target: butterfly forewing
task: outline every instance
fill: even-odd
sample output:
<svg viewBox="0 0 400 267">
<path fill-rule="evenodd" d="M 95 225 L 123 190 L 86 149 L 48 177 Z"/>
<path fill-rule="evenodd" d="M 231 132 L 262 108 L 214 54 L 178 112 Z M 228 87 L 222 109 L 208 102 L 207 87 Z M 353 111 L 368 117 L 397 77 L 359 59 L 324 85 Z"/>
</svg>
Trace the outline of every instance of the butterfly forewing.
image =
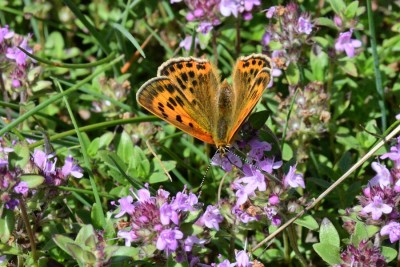
<svg viewBox="0 0 400 267">
<path fill-rule="evenodd" d="M 260 99 L 271 78 L 271 67 L 272 67 L 270 59 L 266 56 L 261 54 L 253 54 L 246 57 L 241 57 L 237 62 L 233 71 L 233 89 L 235 92 L 237 100 L 233 114 L 233 118 L 235 118 L 235 122 L 232 129 L 229 133 L 229 142 L 231 142 L 236 132 L 241 125 Z"/>
<path fill-rule="evenodd" d="M 189 112 L 192 108 L 190 103 L 186 96 L 176 84 L 169 77 L 156 77 L 143 84 L 137 93 L 137 102 L 152 113 L 187 133 L 205 142 L 213 144 L 213 139 L 208 129 L 209 125 L 201 125 L 201 121 L 193 119 L 193 115 Z"/>
</svg>

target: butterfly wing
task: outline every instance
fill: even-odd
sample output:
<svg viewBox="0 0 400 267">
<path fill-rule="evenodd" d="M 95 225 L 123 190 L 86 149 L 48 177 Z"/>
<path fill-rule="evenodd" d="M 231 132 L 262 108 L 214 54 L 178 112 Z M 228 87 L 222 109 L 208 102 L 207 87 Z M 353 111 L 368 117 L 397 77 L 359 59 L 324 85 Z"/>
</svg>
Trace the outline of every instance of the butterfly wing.
<svg viewBox="0 0 400 267">
<path fill-rule="evenodd" d="M 194 111 L 190 101 L 179 86 L 174 81 L 167 77 L 163 76 L 159 77 L 156 77 L 144 83 L 138 91 L 136 97 L 139 104 L 155 115 L 166 121 L 185 132 L 205 142 L 213 144 L 213 139 L 207 122 L 203 120 L 200 122 L 195 118 L 193 116 Z"/>
<path fill-rule="evenodd" d="M 236 104 L 233 113 L 236 120 L 233 127 L 229 133 L 229 143 L 231 143 L 234 136 L 238 129 L 255 106 L 261 97 L 271 78 L 271 73 L 272 65 L 271 61 L 267 56 L 260 54 L 253 54 L 246 57 L 242 57 L 237 60 L 233 73 L 233 87 L 236 97 Z"/>
</svg>

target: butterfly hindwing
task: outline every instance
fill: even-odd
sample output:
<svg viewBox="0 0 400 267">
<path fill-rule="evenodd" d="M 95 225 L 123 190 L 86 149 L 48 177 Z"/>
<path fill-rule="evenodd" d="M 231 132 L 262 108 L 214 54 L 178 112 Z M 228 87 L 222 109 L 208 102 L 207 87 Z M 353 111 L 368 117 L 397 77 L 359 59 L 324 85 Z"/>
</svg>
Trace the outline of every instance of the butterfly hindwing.
<svg viewBox="0 0 400 267">
<path fill-rule="evenodd" d="M 261 97 L 271 78 L 271 69 L 272 67 L 270 59 L 266 56 L 261 54 L 251 54 L 253 55 L 239 58 L 234 67 L 232 81 L 233 79 L 233 89 L 236 95 L 237 101 L 232 115 L 235 120 L 233 127 L 230 132 L 228 140 L 231 141 L 236 132 L 255 106 Z"/>
<path fill-rule="evenodd" d="M 154 78 L 143 84 L 137 93 L 137 102 L 153 114 L 168 122 L 187 133 L 207 143 L 214 143 L 207 124 L 201 124 L 201 121 L 194 119 L 191 111 L 192 107 L 190 102 L 187 98 L 185 94 L 182 93 L 180 87 L 173 82 L 170 78 L 161 76 Z"/>
</svg>

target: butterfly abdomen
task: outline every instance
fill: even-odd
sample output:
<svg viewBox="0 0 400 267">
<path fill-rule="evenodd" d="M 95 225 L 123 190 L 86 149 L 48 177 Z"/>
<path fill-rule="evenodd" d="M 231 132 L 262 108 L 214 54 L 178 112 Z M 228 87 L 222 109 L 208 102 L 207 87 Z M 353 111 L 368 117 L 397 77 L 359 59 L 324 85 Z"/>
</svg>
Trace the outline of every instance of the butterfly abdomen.
<svg viewBox="0 0 400 267">
<path fill-rule="evenodd" d="M 215 117 L 216 132 L 213 137 L 218 140 L 214 140 L 217 146 L 217 147 L 226 145 L 229 143 L 228 136 L 228 132 L 230 131 L 229 126 L 232 125 L 232 115 L 234 108 L 235 110 L 234 104 L 236 101 L 236 97 L 232 88 L 227 82 L 225 79 L 219 90 L 218 99 L 217 103 L 218 109 L 217 108 L 218 113 Z"/>
</svg>

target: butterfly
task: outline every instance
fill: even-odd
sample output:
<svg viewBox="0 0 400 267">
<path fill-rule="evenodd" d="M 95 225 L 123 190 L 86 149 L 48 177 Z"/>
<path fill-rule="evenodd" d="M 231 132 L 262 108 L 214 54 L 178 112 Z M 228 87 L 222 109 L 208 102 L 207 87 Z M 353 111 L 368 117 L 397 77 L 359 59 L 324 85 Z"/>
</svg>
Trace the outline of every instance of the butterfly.
<svg viewBox="0 0 400 267">
<path fill-rule="evenodd" d="M 171 59 L 163 63 L 158 69 L 157 76 L 144 83 L 138 91 L 136 97 L 139 104 L 152 113 L 192 136 L 207 143 L 215 145 L 219 151 L 224 151 L 234 142 L 236 133 L 257 103 L 261 97 L 271 78 L 272 62 L 267 56 L 260 54 L 252 54 L 245 57 L 241 57 L 237 60 L 232 72 L 232 85 L 228 84 L 227 80 L 221 82 L 218 70 L 209 60 L 190 57 L 182 57 Z"/>
</svg>

